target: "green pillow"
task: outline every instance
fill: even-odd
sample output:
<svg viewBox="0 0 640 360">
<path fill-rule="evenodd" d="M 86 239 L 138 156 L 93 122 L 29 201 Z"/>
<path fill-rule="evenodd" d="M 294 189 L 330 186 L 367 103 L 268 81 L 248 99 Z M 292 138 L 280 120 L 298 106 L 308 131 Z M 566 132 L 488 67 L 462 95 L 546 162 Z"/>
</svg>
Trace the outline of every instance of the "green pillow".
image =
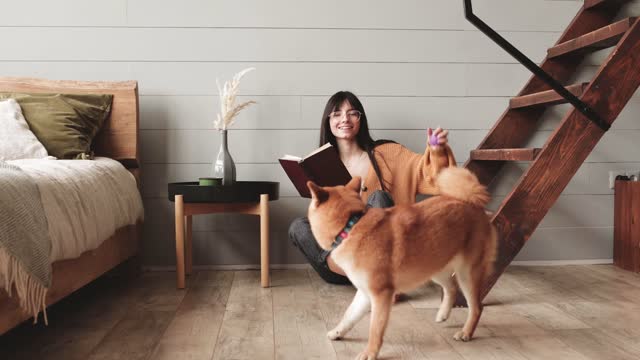
<svg viewBox="0 0 640 360">
<path fill-rule="evenodd" d="M 53 94 L 31 93 L 0 93 L 0 99 L 13 98 L 20 104 L 24 116 L 31 130 L 46 149 L 50 155 L 62 159 L 91 159 L 93 155 L 91 149 L 92 141 L 108 117 L 111 109 L 113 94 Z"/>
</svg>

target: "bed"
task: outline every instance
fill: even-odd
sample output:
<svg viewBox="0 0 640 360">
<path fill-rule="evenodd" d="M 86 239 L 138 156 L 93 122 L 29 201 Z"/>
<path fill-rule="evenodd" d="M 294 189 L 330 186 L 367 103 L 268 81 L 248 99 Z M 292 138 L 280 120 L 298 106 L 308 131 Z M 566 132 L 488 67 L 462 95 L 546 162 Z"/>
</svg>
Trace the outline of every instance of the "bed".
<svg viewBox="0 0 640 360">
<path fill-rule="evenodd" d="M 111 113 L 94 140 L 92 145 L 97 160 L 81 160 L 69 167 L 84 167 L 87 172 L 96 167 L 108 171 L 117 167 L 128 176 L 138 197 L 140 185 L 138 126 L 138 100 L 137 81 L 112 82 L 68 81 L 22 78 L 0 78 L 0 92 L 45 93 L 90 94 L 113 94 Z M 57 260 L 52 262 L 51 283 L 45 299 L 46 306 L 51 305 L 137 254 L 141 235 L 142 216 L 132 224 L 119 227 L 106 236 L 98 234 L 99 242 L 86 245 L 92 249 L 79 252 L 72 258 L 60 255 L 60 251 L 53 257 Z M 21 309 L 15 296 L 10 297 L 4 290 L 0 290 L 0 335 L 33 316 Z M 25 169 L 36 169 L 41 165 L 36 161 L 23 161 L 17 164 Z M 64 173 L 60 170 L 64 163 L 48 165 L 56 168 L 57 173 Z M 55 162 L 59 160 L 49 160 Z"/>
</svg>

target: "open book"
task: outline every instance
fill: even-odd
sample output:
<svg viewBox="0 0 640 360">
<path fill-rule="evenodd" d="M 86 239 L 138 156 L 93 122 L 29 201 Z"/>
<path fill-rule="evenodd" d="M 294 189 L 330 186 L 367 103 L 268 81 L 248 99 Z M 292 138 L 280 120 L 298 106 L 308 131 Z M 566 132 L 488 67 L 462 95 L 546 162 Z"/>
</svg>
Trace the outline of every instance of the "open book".
<svg viewBox="0 0 640 360">
<path fill-rule="evenodd" d="M 311 196 L 306 184 L 310 180 L 321 186 L 330 186 L 345 185 L 351 180 L 351 176 L 345 166 L 340 159 L 338 153 L 330 143 L 328 143 L 315 150 L 303 158 L 290 155 L 284 155 L 279 161 L 284 170 L 302 197 L 310 198 Z"/>
</svg>

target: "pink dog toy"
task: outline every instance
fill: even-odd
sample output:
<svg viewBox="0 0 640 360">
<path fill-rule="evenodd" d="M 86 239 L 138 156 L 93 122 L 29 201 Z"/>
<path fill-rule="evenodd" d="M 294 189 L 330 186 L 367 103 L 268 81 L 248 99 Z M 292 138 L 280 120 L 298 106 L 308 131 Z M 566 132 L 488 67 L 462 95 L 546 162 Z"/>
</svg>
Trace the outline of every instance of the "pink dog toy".
<svg viewBox="0 0 640 360">
<path fill-rule="evenodd" d="M 429 144 L 433 146 L 437 146 L 439 145 L 439 141 L 438 137 L 434 134 L 429 137 Z"/>
</svg>

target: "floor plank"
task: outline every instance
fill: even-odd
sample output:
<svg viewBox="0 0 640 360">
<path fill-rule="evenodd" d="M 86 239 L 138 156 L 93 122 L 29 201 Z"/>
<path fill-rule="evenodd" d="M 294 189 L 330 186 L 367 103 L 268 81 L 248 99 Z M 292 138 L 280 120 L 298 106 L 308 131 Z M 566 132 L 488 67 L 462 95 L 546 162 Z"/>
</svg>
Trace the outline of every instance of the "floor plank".
<svg viewBox="0 0 640 360">
<path fill-rule="evenodd" d="M 391 347 L 398 356 L 403 359 L 426 359 L 459 360 L 463 359 L 436 329 L 430 324 L 434 323 L 434 317 L 427 319 L 417 313 L 421 310 L 417 310 L 408 302 L 395 304 L 392 311 L 383 346 Z"/>
<path fill-rule="evenodd" d="M 49 309 L 50 326 L 25 324 L 0 337 L 0 359 L 92 359 L 203 359 L 353 359 L 367 344 L 369 325 L 368 315 L 341 341 L 328 341 L 325 333 L 337 324 L 355 294 L 353 287 L 326 284 L 313 270 L 273 270 L 272 287 L 267 289 L 259 287 L 259 271 L 199 271 L 187 279 L 187 289 L 176 290 L 174 272 L 152 272 L 127 280 L 104 277 L 80 290 Z M 552 267 L 510 267 L 485 300 L 485 308 L 473 341 L 466 343 L 453 341 L 453 334 L 461 328 L 466 318 L 467 309 L 454 309 L 446 323 L 434 323 L 441 291 L 434 284 L 409 293 L 409 300 L 394 305 L 380 355 L 380 359 L 594 359 L 640 359 L 640 302 L 640 276 L 608 265 Z"/>
<path fill-rule="evenodd" d="M 488 327 L 486 321 L 488 317 L 486 313 L 482 317 L 474 335 L 474 339 L 469 342 L 461 342 L 453 340 L 453 335 L 462 328 L 467 315 L 466 309 L 457 308 L 452 310 L 451 317 L 445 322 L 432 325 L 433 329 L 440 334 L 456 353 L 458 353 L 463 359 L 474 360 L 505 360 L 509 359 L 518 360 L 523 360 L 527 358 L 502 338 L 494 334 L 495 330 Z M 425 323 L 433 323 L 437 310 L 425 309 L 417 309 L 418 316 Z M 530 329 L 536 327 L 529 325 Z"/>
<path fill-rule="evenodd" d="M 159 342 L 151 358 L 158 360 L 169 359 L 211 360 L 222 322 L 233 279 L 233 272 L 201 272 L 194 283 L 186 294 L 175 315 Z"/>
<path fill-rule="evenodd" d="M 139 311 L 131 309 L 125 316 L 103 340 L 92 352 L 88 359 L 91 360 L 112 360 L 119 359 L 142 360 L 149 358 L 158 341 L 174 315 L 172 311 Z"/>
<path fill-rule="evenodd" d="M 569 347 L 561 341 L 546 334 L 541 336 L 526 336 L 501 338 L 507 345 L 522 354 L 528 359 L 533 360 L 561 359 L 564 360 L 588 360 L 589 358 L 573 349 Z"/>
<path fill-rule="evenodd" d="M 274 334 L 272 294 L 272 288 L 260 288 L 260 273 L 255 271 L 236 271 L 234 277 L 226 308 L 215 347 L 213 359 L 274 359 Z"/>
<path fill-rule="evenodd" d="M 275 355 L 277 359 L 325 359 L 329 360 L 337 358 L 330 340 L 326 337 L 327 329 L 323 315 L 318 305 L 318 299 L 310 282 L 309 273 L 305 270 L 290 270 L 286 271 L 272 271 L 272 288 L 274 320 Z"/>
<path fill-rule="evenodd" d="M 333 329 L 339 322 L 355 294 L 355 289 L 350 286 L 339 286 L 327 284 L 314 272 L 310 270 L 308 272 L 312 286 L 318 299 L 318 306 L 323 316 L 327 330 Z M 338 359 L 354 359 L 365 347 L 368 336 L 369 322 L 369 316 L 367 315 L 349 332 L 345 338 L 339 341 L 332 341 L 331 343 L 335 350 Z M 394 356 L 398 358 L 397 354 L 391 353 L 387 346 L 380 355 L 382 357 L 389 357 Z"/>
<path fill-rule="evenodd" d="M 632 286 L 636 287 L 640 287 L 640 273 L 636 273 L 624 270 L 619 268 L 615 266 L 607 265 L 591 265 L 583 267 L 589 270 L 601 277 L 602 281 L 608 281 L 623 282 Z"/>
<path fill-rule="evenodd" d="M 598 329 L 581 329 L 577 330 L 566 330 L 553 332 L 555 336 L 574 350 L 586 356 L 590 359 L 605 359 L 628 360 L 636 360 L 640 357 L 640 353 L 632 348 L 626 347 L 622 347 L 611 341 L 611 338 Z"/>
<path fill-rule="evenodd" d="M 166 272 L 149 273 L 131 288 L 131 301 L 128 310 L 117 324 L 93 350 L 88 358 L 90 360 L 101 360 L 122 359 L 141 360 L 149 358 L 173 317 L 184 297 L 187 292 L 176 290 L 174 281 L 168 279 L 174 274 Z"/>
<path fill-rule="evenodd" d="M 502 308 L 506 311 L 524 316 L 528 320 L 540 328 L 546 330 L 560 330 L 579 329 L 590 328 L 590 326 L 572 316 L 567 314 L 550 303 L 544 302 L 539 303 L 519 304 L 504 305 Z"/>
<path fill-rule="evenodd" d="M 640 307 L 637 302 L 633 303 L 622 301 L 608 301 L 604 302 L 586 301 L 577 302 L 557 303 L 556 306 L 566 313 L 594 328 L 605 329 L 621 329 L 637 327 L 640 322 Z"/>
<path fill-rule="evenodd" d="M 48 309 L 49 326 L 44 326 L 42 319 L 34 326 L 31 321 L 27 321 L 10 332 L 0 337 L 0 359 L 10 359 L 19 360 L 26 359 L 85 360 L 94 349 L 125 315 L 135 300 L 134 289 L 137 281 L 124 281 L 103 277 L 85 287 Z"/>
</svg>

